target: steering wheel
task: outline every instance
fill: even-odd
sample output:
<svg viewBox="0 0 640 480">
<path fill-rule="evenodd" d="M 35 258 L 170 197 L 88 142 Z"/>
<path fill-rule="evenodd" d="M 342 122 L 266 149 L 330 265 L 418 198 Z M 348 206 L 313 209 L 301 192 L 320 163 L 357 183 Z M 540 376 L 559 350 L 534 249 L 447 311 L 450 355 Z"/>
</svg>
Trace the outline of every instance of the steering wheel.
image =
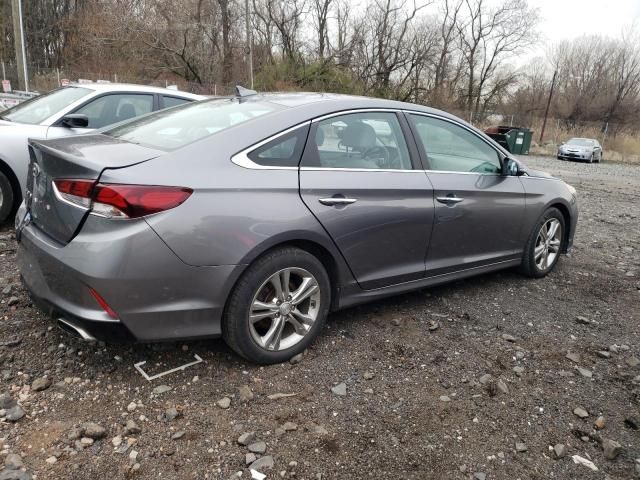
<svg viewBox="0 0 640 480">
<path fill-rule="evenodd" d="M 363 153 L 363 158 L 370 158 L 377 161 L 378 165 L 382 167 L 389 167 L 389 163 L 390 157 L 389 151 L 383 146 L 375 146 L 365 150 Z"/>
</svg>

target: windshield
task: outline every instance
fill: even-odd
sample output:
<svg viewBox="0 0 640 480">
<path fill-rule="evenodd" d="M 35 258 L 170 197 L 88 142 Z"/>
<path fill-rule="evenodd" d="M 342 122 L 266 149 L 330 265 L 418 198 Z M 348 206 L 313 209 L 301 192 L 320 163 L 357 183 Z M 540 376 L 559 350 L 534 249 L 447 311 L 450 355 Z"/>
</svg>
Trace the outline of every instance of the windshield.
<svg viewBox="0 0 640 480">
<path fill-rule="evenodd" d="M 30 124 L 39 124 L 45 120 L 93 91 L 92 90 L 78 87 L 64 87 L 39 96 L 21 103 L 10 109 L 2 112 L 1 117 L 4 120 L 8 120 L 14 122 Z"/>
<path fill-rule="evenodd" d="M 104 134 L 131 142 L 165 150 L 173 150 L 206 137 L 220 131 L 272 112 L 287 108 L 270 102 L 252 101 L 245 101 L 241 102 L 236 99 L 219 99 L 180 106 L 143 117 L 103 132 Z"/>
<path fill-rule="evenodd" d="M 578 138 L 574 138 L 567 141 L 568 146 L 569 145 L 584 146 L 593 146 L 595 143 L 595 141 L 591 139 Z"/>
</svg>

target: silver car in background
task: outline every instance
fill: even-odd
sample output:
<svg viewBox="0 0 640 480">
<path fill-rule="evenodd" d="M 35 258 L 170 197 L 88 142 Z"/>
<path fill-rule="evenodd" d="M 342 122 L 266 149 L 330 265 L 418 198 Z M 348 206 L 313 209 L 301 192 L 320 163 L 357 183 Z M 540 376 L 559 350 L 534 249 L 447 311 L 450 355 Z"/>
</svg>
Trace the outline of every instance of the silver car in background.
<svg viewBox="0 0 640 480">
<path fill-rule="evenodd" d="M 18 264 L 26 285 L 37 303 L 67 328 L 86 338 L 126 335 L 140 341 L 221 337 L 240 355 L 257 363 L 281 362 L 303 351 L 320 331 L 329 312 L 387 296 L 500 269 L 518 267 L 528 277 L 544 277 L 554 268 L 561 254 L 571 247 L 578 217 L 576 191 L 561 180 L 525 167 L 481 132 L 450 114 L 418 105 L 370 98 L 314 94 L 245 94 L 238 97 L 206 101 L 162 111 L 92 135 L 30 142 L 30 164 L 27 194 L 17 216 Z"/>
<path fill-rule="evenodd" d="M 587 138 L 572 138 L 558 148 L 557 158 L 561 160 L 579 160 L 586 161 L 590 163 L 597 162 L 599 163 L 603 158 L 603 150 L 598 140 Z"/>
<path fill-rule="evenodd" d="M 86 133 L 154 111 L 206 98 L 205 97 L 175 90 L 140 85 L 88 83 L 60 88 L 21 103 L 10 109 L 0 112 L 0 223 L 4 222 L 17 208 L 23 198 L 22 194 L 26 183 L 29 158 L 27 144 L 28 138 L 54 138 Z"/>
</svg>

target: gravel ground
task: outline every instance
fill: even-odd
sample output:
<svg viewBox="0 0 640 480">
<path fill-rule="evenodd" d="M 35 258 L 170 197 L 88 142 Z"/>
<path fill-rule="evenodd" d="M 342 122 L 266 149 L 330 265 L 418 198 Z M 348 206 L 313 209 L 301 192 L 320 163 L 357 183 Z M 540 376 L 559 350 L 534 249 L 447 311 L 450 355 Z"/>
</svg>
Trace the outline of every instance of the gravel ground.
<svg viewBox="0 0 640 480">
<path fill-rule="evenodd" d="M 299 362 L 260 368 L 242 361 L 219 341 L 154 345 L 90 345 L 73 339 L 56 328 L 33 307 L 20 286 L 14 260 L 16 244 L 10 229 L 0 231 L 0 315 L 0 390 L 9 393 L 0 397 L 0 457 L 11 466 L 0 473 L 0 479 L 113 479 L 128 478 L 205 479 L 252 478 L 245 463 L 259 457 L 268 478 L 325 479 L 629 479 L 640 474 L 640 295 L 640 167 L 605 163 L 590 165 L 527 157 L 526 164 L 559 175 L 578 189 L 581 213 L 574 249 L 545 280 L 528 280 L 509 270 L 405 295 L 333 314 L 321 337 Z M 146 368 L 155 373 L 187 362 L 197 353 L 205 362 L 148 383 L 133 367 L 134 362 L 147 360 Z M 572 458 L 576 455 L 592 462 L 596 471 Z"/>
</svg>

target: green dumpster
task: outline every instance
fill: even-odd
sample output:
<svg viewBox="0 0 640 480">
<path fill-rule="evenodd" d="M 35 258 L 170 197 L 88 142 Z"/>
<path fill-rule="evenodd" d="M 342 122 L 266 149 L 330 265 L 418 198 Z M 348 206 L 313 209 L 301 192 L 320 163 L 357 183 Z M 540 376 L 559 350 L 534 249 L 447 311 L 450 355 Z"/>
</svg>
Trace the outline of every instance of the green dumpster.
<svg viewBox="0 0 640 480">
<path fill-rule="evenodd" d="M 514 154 L 528 155 L 533 134 L 533 131 L 525 127 L 499 126 L 486 128 L 485 133 L 496 141 L 508 151 Z"/>
</svg>

